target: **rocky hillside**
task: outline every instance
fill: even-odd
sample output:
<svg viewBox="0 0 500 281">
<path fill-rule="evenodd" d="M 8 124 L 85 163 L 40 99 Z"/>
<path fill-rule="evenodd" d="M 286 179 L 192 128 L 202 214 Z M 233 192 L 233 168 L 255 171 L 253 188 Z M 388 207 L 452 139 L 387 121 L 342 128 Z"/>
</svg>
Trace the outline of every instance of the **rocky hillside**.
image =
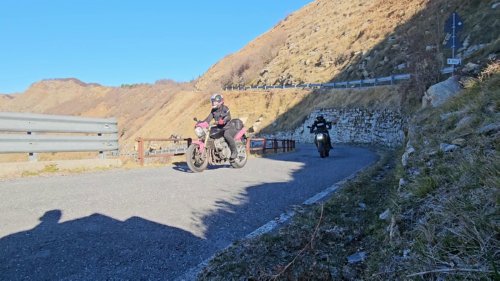
<svg viewBox="0 0 500 281">
<path fill-rule="evenodd" d="M 499 50 L 500 9 L 496 1 L 466 0 L 449 1 L 441 0 L 386 0 L 364 1 L 360 0 L 344 1 L 316 0 L 277 24 L 273 29 L 251 42 L 239 52 L 228 56 L 217 63 L 197 82 L 196 86 L 201 89 L 231 85 L 272 85 L 326 82 L 326 81 L 379 77 L 397 73 L 418 73 L 425 78 L 433 78 L 433 83 L 439 78 L 439 69 L 445 66 L 446 58 L 451 56 L 451 50 L 444 48 L 443 43 L 446 36 L 444 29 L 445 20 L 456 10 L 461 16 L 465 24 L 464 30 L 460 35 L 460 40 L 465 44 L 458 54 L 463 57 L 465 64 L 479 60 Z"/>
</svg>

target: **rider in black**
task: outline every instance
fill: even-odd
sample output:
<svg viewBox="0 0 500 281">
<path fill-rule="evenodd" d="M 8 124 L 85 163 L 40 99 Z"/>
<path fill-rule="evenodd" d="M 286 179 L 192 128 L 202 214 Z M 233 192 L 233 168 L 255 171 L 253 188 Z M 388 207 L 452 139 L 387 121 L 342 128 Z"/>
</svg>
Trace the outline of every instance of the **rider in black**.
<svg viewBox="0 0 500 281">
<path fill-rule="evenodd" d="M 228 144 L 231 151 L 230 161 L 234 161 L 237 156 L 237 150 L 236 143 L 233 137 L 238 133 L 234 125 L 232 124 L 231 119 L 230 111 L 228 107 L 224 105 L 223 95 L 219 94 L 213 94 L 210 99 L 211 101 L 212 109 L 210 113 L 204 121 L 208 123 L 213 119 L 214 119 L 218 127 L 224 129 L 224 138 Z"/>
<path fill-rule="evenodd" d="M 331 143 L 330 135 L 328 130 L 332 128 L 332 122 L 330 121 L 326 121 L 324 117 L 321 115 L 320 115 L 316 117 L 316 119 L 313 124 L 310 128 L 310 133 L 313 133 L 316 127 L 318 132 L 323 132 L 327 134 L 328 142 L 330 146 L 330 150 L 333 147 Z"/>
</svg>

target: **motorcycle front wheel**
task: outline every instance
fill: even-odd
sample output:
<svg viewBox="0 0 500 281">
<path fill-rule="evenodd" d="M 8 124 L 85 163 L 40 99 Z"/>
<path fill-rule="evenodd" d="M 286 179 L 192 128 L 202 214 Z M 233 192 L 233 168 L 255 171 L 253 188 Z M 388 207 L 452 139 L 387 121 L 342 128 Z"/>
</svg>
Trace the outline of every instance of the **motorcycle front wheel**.
<svg viewBox="0 0 500 281">
<path fill-rule="evenodd" d="M 319 153 L 321 158 L 325 158 L 327 156 L 325 147 L 326 148 L 325 144 L 322 143 L 324 142 L 319 142 L 318 145 L 318 151 Z"/>
<path fill-rule="evenodd" d="M 194 172 L 201 172 L 205 170 L 207 168 L 208 164 L 208 158 L 206 154 L 204 156 L 200 149 L 199 145 L 193 144 L 191 144 L 188 148 L 186 152 L 186 162 L 190 170 Z"/>
<path fill-rule="evenodd" d="M 241 168 L 245 166 L 247 161 L 248 157 L 245 144 L 241 142 L 237 142 L 237 147 L 238 155 L 234 161 L 235 162 L 231 162 L 231 166 L 234 168 Z"/>
</svg>

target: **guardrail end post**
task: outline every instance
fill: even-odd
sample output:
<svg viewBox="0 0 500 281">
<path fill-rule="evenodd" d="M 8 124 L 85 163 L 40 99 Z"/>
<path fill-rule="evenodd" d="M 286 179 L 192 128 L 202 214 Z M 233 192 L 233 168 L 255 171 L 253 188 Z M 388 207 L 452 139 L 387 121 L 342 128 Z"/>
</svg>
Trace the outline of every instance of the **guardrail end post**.
<svg viewBox="0 0 500 281">
<path fill-rule="evenodd" d="M 142 138 L 140 136 L 137 140 L 138 144 L 138 160 L 140 165 L 143 166 L 144 164 L 144 142 Z"/>
</svg>

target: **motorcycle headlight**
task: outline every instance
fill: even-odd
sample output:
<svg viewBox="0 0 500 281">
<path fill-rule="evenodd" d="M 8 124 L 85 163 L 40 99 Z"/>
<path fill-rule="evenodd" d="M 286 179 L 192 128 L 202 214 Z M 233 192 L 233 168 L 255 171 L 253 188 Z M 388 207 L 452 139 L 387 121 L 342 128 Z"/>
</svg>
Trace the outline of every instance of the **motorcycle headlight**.
<svg viewBox="0 0 500 281">
<path fill-rule="evenodd" d="M 324 135 L 322 134 L 318 134 L 316 137 L 316 138 L 318 141 L 322 141 L 324 139 Z"/>
<path fill-rule="evenodd" d="M 196 127 L 195 129 L 195 133 L 198 138 L 204 138 L 205 136 L 205 131 L 200 127 Z"/>
</svg>

